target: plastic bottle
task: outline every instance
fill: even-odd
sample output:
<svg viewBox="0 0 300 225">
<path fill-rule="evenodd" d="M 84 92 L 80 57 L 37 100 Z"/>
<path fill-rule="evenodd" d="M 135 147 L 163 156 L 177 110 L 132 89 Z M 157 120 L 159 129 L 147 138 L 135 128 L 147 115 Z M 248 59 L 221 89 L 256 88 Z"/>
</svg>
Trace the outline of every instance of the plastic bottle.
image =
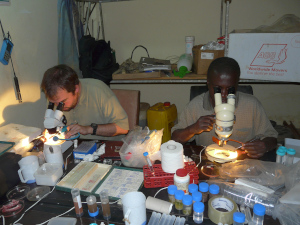
<svg viewBox="0 0 300 225">
<path fill-rule="evenodd" d="M 110 219 L 111 217 L 110 207 L 109 202 L 109 196 L 107 191 L 106 190 L 102 190 L 100 193 L 100 197 L 102 208 L 103 214 L 103 218 L 106 220 Z"/>
<path fill-rule="evenodd" d="M 266 207 L 266 214 L 272 216 L 275 206 L 278 202 L 278 197 L 272 196 L 267 197 L 263 196 L 260 195 L 255 192 L 251 191 L 251 189 L 246 187 L 243 187 L 243 189 L 237 188 L 236 187 L 224 184 L 225 185 L 221 187 L 221 193 L 225 196 L 230 198 L 235 202 L 240 205 L 243 205 L 253 208 L 256 203 L 257 202 L 261 202 L 259 203 Z"/>
<path fill-rule="evenodd" d="M 218 185 L 214 184 L 211 184 L 209 187 L 209 199 L 210 199 L 215 196 L 219 194 L 220 189 Z"/>
<path fill-rule="evenodd" d="M 193 199 L 191 195 L 184 195 L 182 200 L 183 206 L 183 214 L 189 216 L 187 215 L 191 215 L 192 211 L 192 209 Z"/>
<path fill-rule="evenodd" d="M 182 201 L 184 194 L 185 193 L 181 190 L 176 190 L 174 196 L 175 194 L 175 207 L 177 210 L 181 210 L 183 209 L 183 205 Z"/>
<path fill-rule="evenodd" d="M 234 212 L 233 215 L 233 225 L 244 225 L 245 221 L 245 214 L 244 214 L 240 212 Z"/>
<path fill-rule="evenodd" d="M 193 221 L 197 224 L 201 224 L 203 221 L 204 204 L 203 202 L 195 202 L 193 205 Z"/>
<path fill-rule="evenodd" d="M 287 150 L 286 147 L 282 146 L 281 146 L 277 149 L 276 154 L 277 154 L 276 159 L 276 163 L 278 163 L 283 164 L 284 160 L 284 156 L 285 156 Z"/>
<path fill-rule="evenodd" d="M 195 37 L 193 36 L 187 36 L 185 37 L 186 49 L 186 54 L 188 54 L 192 56 L 192 49 L 194 45 Z"/>
<path fill-rule="evenodd" d="M 78 188 L 73 188 L 71 191 L 71 193 L 73 201 L 75 208 L 76 215 L 77 217 L 81 217 L 84 214 L 83 209 L 82 203 L 81 200 L 80 192 Z"/>
<path fill-rule="evenodd" d="M 182 54 L 179 58 L 177 65 L 178 72 L 174 71 L 173 72 L 175 76 L 177 76 L 181 77 L 181 78 L 185 76 L 185 74 L 192 72 L 190 71 L 192 67 L 193 59 L 191 55 L 187 54 Z"/>
<path fill-rule="evenodd" d="M 196 184 L 189 184 L 188 189 L 189 192 L 192 196 L 193 193 L 198 191 L 198 185 Z"/>
<path fill-rule="evenodd" d="M 204 202 L 204 203 L 208 201 L 208 194 L 209 194 L 208 192 L 209 188 L 209 184 L 205 182 L 201 182 L 199 185 L 199 190 L 202 194 L 202 202 Z"/>
<path fill-rule="evenodd" d="M 91 195 L 87 197 L 86 200 L 88 207 L 88 212 L 91 217 L 94 217 L 98 215 L 99 214 L 99 210 L 97 206 L 96 197 L 92 195 Z"/>
<path fill-rule="evenodd" d="M 185 169 L 177 169 L 175 174 L 174 177 L 174 185 L 176 185 L 178 190 L 182 190 L 185 192 L 183 193 L 189 194 L 188 188 L 190 181 L 190 177 L 187 170 Z"/>
<path fill-rule="evenodd" d="M 148 152 L 144 152 L 143 154 L 146 159 L 148 166 L 151 172 L 152 176 L 155 176 L 155 172 L 150 159 Z"/>
<path fill-rule="evenodd" d="M 259 204 L 255 204 L 253 208 L 253 213 L 252 224 L 255 225 L 263 225 L 264 217 L 266 210 L 266 209 L 263 205 Z"/>
<path fill-rule="evenodd" d="M 169 185 L 168 188 L 168 192 L 169 202 L 172 202 L 170 203 L 175 204 L 175 193 L 177 190 L 177 189 L 176 185 Z"/>
<path fill-rule="evenodd" d="M 201 202 L 202 198 L 202 193 L 197 191 L 195 192 L 193 192 L 192 195 L 193 199 L 193 203 L 197 202 Z"/>
<path fill-rule="evenodd" d="M 288 151 L 287 152 L 285 164 L 287 166 L 289 166 L 293 164 L 294 157 L 296 152 L 294 149 L 290 148 L 286 150 Z"/>
</svg>

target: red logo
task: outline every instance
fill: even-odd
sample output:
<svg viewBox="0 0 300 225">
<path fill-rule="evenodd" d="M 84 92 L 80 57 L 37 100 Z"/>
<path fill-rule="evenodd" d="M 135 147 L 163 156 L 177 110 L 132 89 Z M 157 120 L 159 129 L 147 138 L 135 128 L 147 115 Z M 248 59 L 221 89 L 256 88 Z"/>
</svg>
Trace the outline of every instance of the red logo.
<svg viewBox="0 0 300 225">
<path fill-rule="evenodd" d="M 280 64 L 284 63 L 287 57 L 287 48 L 286 50 L 287 44 L 263 44 L 259 51 L 250 65 L 251 66 L 274 67 L 273 66 L 276 64 Z"/>
</svg>

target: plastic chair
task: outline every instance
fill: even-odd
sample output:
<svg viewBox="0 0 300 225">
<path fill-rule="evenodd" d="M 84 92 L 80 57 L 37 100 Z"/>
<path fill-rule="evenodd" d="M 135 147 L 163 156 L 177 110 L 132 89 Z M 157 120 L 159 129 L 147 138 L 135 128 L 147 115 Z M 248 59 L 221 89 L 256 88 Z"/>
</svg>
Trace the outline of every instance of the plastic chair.
<svg viewBox="0 0 300 225">
<path fill-rule="evenodd" d="M 140 91 L 138 90 L 132 90 L 116 89 L 112 89 L 112 90 L 118 99 L 121 105 L 127 114 L 129 123 L 129 129 L 131 130 L 135 128 L 139 123 L 139 114 L 140 108 L 139 110 L 140 104 Z"/>
</svg>

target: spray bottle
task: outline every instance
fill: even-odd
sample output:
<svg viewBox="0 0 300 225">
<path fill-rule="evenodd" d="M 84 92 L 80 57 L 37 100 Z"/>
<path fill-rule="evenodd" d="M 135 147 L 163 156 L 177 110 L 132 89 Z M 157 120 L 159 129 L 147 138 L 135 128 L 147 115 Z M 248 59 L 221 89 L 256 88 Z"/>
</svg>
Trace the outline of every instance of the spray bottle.
<svg viewBox="0 0 300 225">
<path fill-rule="evenodd" d="M 177 72 L 174 70 L 173 72 L 175 76 L 180 76 L 178 77 L 182 78 L 186 75 L 185 74 L 192 72 L 189 70 L 191 70 L 193 61 L 193 57 L 189 54 L 182 54 L 179 58 L 177 65 L 178 72 Z"/>
</svg>

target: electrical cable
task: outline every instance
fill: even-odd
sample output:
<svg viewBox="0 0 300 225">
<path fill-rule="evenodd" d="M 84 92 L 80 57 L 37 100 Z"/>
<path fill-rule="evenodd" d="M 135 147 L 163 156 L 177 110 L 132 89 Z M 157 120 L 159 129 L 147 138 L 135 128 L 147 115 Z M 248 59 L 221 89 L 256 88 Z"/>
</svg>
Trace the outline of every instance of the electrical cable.
<svg viewBox="0 0 300 225">
<path fill-rule="evenodd" d="M 150 58 L 147 48 L 141 45 L 137 45 L 133 50 L 131 54 L 131 59 L 132 61 L 133 54 L 136 48 L 137 49 L 139 47 L 140 47 L 144 48 L 149 58 Z"/>
<path fill-rule="evenodd" d="M 53 137 L 53 141 L 64 140 L 72 140 L 76 139 L 80 137 L 80 133 L 78 133 L 77 136 L 71 138 L 65 139 L 59 138 L 56 136 Z"/>
<path fill-rule="evenodd" d="M 156 192 L 156 194 L 154 195 L 154 199 L 158 193 L 163 190 L 168 188 L 169 187 L 165 187 L 163 188 L 162 188 Z"/>
<path fill-rule="evenodd" d="M 2 214 L 0 217 L 2 217 L 3 225 L 5 225 L 5 218 Z"/>
<path fill-rule="evenodd" d="M 199 158 L 199 163 L 195 166 L 198 167 L 200 165 L 202 160 L 201 157 L 202 152 L 207 148 L 207 146 L 203 146 L 204 148 L 200 151 Z"/>
</svg>

